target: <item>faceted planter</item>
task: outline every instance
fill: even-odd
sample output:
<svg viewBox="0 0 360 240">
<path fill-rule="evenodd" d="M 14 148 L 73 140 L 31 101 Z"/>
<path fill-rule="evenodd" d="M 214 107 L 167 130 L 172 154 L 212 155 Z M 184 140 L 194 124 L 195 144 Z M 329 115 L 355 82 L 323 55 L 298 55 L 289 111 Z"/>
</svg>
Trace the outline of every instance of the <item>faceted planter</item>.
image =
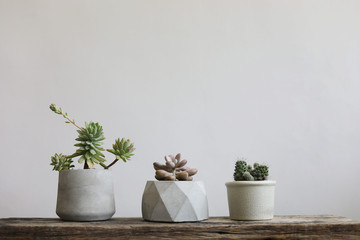
<svg viewBox="0 0 360 240">
<path fill-rule="evenodd" d="M 60 170 L 59 175 L 58 191 L 56 213 L 62 220 L 75 221 L 94 221 L 111 219 L 115 212 L 115 203 L 114 198 L 112 174 L 110 170 L 98 169 L 78 169 L 74 170 Z"/>
<path fill-rule="evenodd" d="M 234 220 L 268 220 L 273 218 L 274 212 L 274 198 L 275 186 L 276 182 L 267 180 L 265 181 L 235 181 L 226 183 L 228 198 L 228 203 L 230 215 L 230 218 Z"/>
<path fill-rule="evenodd" d="M 142 199 L 142 215 L 145 220 L 163 222 L 194 222 L 208 219 L 208 205 L 206 192 L 203 183 L 200 181 L 148 181 L 145 187 Z"/>
</svg>

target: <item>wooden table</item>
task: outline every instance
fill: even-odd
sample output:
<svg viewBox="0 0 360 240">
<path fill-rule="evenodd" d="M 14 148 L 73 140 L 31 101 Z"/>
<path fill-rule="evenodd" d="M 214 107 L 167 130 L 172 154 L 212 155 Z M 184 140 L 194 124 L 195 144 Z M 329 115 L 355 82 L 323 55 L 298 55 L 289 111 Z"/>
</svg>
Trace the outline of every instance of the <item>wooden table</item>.
<svg viewBox="0 0 360 240">
<path fill-rule="evenodd" d="M 16 218 L 0 219 L 0 240 L 15 239 L 122 239 L 180 239 L 184 240 L 189 239 L 360 239 L 360 223 L 347 218 L 325 215 L 327 216 L 276 216 L 273 220 L 267 221 L 234 221 L 224 217 L 213 217 L 206 221 L 195 223 L 166 223 L 146 222 L 139 218 L 114 218 L 108 221 L 90 222 L 65 222 L 58 219 L 36 218 Z"/>
</svg>

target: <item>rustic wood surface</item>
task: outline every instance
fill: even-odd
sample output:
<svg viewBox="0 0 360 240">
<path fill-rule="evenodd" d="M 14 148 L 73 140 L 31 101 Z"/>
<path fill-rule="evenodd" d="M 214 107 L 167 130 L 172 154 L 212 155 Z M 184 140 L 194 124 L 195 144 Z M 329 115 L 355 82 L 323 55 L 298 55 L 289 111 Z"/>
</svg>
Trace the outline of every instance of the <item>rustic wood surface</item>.
<svg viewBox="0 0 360 240">
<path fill-rule="evenodd" d="M 58 219 L 42 218 L 14 218 L 0 219 L 0 240 L 15 239 L 102 239 L 106 240 L 117 239 L 180 239 L 184 240 L 191 239 L 360 239 L 360 223 L 347 218 L 325 215 L 327 216 L 276 216 L 273 220 L 267 221 L 234 221 L 224 217 L 213 217 L 206 221 L 195 223 L 164 223 L 146 222 L 139 218 L 114 218 L 108 221 L 88 222 L 65 222 Z"/>
</svg>

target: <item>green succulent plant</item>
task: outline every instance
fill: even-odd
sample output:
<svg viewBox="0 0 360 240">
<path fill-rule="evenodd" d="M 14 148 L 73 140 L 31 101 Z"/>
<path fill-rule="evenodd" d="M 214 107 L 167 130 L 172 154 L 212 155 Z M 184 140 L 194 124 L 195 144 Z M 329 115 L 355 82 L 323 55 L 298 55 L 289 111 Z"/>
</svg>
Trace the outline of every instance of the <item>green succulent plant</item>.
<svg viewBox="0 0 360 240">
<path fill-rule="evenodd" d="M 102 146 L 105 139 L 102 126 L 98 123 L 93 122 L 85 123 L 85 127 L 80 127 L 74 122 L 76 121 L 70 119 L 67 113 L 64 113 L 61 108 L 56 106 L 55 104 L 51 104 L 50 109 L 57 114 L 62 115 L 66 119 L 66 123 L 70 123 L 77 127 L 78 137 L 74 140 L 79 141 L 74 146 L 78 147 L 75 153 L 66 156 L 61 154 L 59 155 L 55 154 L 53 158 L 52 156 L 52 161 L 51 165 L 54 165 L 54 169 L 59 171 L 65 169 L 69 169 L 75 166 L 71 165 L 71 163 L 66 165 L 60 163 L 71 161 L 74 157 L 79 157 L 78 162 L 84 164 L 84 169 L 92 168 L 97 164 L 101 165 L 103 168 L 107 169 L 116 163 L 119 159 L 123 159 L 124 162 L 128 161 L 134 155 L 133 152 L 135 150 L 134 145 L 129 139 L 122 138 L 116 139 L 113 145 L 113 149 L 107 149 L 107 151 L 115 155 L 115 159 L 112 163 L 107 166 L 103 163 L 106 161 L 104 154 L 102 152 L 106 150 Z M 68 167 L 66 168 L 60 166 L 62 166 Z M 65 162 L 64 158 L 67 159 Z"/>
<path fill-rule="evenodd" d="M 107 151 L 115 155 L 116 159 L 112 164 L 112 165 L 107 166 L 109 167 L 116 163 L 119 159 L 121 159 L 125 162 L 126 162 L 134 155 L 133 152 L 135 150 L 133 142 L 132 144 L 129 139 L 122 138 L 122 139 L 119 138 L 115 140 L 115 144 L 113 144 L 113 149 L 107 149 Z"/>
<path fill-rule="evenodd" d="M 50 165 L 54 166 L 53 169 L 54 170 L 58 171 L 65 170 L 69 169 L 74 167 L 75 166 L 71 164 L 73 163 L 72 159 L 67 157 L 67 156 L 60 154 L 55 153 L 55 155 L 51 157 L 51 163 Z"/>
<path fill-rule="evenodd" d="M 256 181 L 267 180 L 268 174 L 269 176 L 268 166 L 264 165 L 261 165 L 257 163 L 254 163 L 253 166 L 247 164 L 247 162 L 243 159 L 239 159 L 235 164 L 235 168 L 233 176 L 235 181 Z"/>
<path fill-rule="evenodd" d="M 100 164 L 106 161 L 102 152 L 102 151 L 106 150 L 102 148 L 103 142 L 101 141 L 105 140 L 103 133 L 102 126 L 99 125 L 99 123 L 90 122 L 90 123 L 85 122 L 85 128 L 77 131 L 79 135 L 75 140 L 80 142 L 75 144 L 78 148 L 75 153 L 70 156 L 72 158 L 80 156 L 79 163 L 83 163 L 89 167 L 87 168 L 93 168 L 95 164 Z"/>
</svg>

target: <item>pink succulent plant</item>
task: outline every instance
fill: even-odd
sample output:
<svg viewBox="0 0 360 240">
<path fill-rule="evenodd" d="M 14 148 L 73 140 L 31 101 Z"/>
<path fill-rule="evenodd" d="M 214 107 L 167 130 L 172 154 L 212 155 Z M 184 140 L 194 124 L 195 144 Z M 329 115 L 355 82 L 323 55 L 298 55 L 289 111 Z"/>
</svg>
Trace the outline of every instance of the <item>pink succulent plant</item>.
<svg viewBox="0 0 360 240">
<path fill-rule="evenodd" d="M 155 177 L 157 180 L 164 181 L 177 181 L 175 180 L 184 181 L 192 181 L 194 176 L 198 171 L 197 169 L 184 166 L 187 164 L 187 160 L 183 159 L 182 161 L 181 159 L 181 155 L 179 152 L 176 156 L 172 155 L 166 155 L 165 158 L 166 163 L 162 164 L 158 162 L 154 162 L 153 164 L 155 171 L 156 169 Z"/>
</svg>

